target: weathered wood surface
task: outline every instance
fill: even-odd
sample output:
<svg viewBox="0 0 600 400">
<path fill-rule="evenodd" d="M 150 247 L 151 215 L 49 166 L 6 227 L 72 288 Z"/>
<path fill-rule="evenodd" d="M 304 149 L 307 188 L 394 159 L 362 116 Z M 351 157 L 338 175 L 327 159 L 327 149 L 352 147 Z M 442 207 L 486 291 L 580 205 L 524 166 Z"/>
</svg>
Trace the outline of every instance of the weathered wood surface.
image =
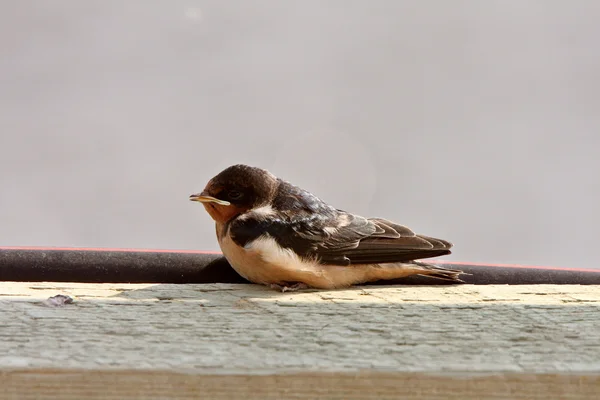
<svg viewBox="0 0 600 400">
<path fill-rule="evenodd" d="M 347 290 L 279 293 L 260 286 L 215 284 L 197 285 L 42 283 L 0 283 L 0 398 L 27 399 L 31 398 L 166 399 L 198 398 L 198 392 L 215 399 L 243 397 L 248 399 L 293 398 L 405 398 L 518 399 L 533 398 L 596 399 L 600 390 L 600 288 L 596 286 L 477 286 L 465 285 L 446 287 L 364 287 Z M 75 303 L 57 307 L 46 305 L 44 299 L 59 294 L 72 296 Z"/>
</svg>

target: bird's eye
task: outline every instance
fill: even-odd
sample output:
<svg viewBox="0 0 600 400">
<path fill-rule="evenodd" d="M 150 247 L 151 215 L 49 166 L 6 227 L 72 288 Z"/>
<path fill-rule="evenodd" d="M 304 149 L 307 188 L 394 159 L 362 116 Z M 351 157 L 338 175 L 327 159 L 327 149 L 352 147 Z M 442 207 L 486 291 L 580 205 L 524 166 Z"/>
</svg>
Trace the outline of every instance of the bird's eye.
<svg viewBox="0 0 600 400">
<path fill-rule="evenodd" d="M 237 200 L 241 198 L 243 194 L 243 193 L 237 190 L 229 190 L 227 194 L 230 200 Z"/>
</svg>

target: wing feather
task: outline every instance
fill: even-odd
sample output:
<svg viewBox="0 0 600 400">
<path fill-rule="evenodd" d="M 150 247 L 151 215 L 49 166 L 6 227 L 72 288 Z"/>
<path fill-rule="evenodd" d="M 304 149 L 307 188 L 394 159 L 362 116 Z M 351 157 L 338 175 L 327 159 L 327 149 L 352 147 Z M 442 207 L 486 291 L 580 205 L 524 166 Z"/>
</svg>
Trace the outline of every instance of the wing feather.
<svg viewBox="0 0 600 400">
<path fill-rule="evenodd" d="M 249 216 L 233 222 L 229 228 L 233 240 L 242 246 L 262 236 L 267 235 L 275 239 L 280 246 L 294 250 L 300 256 L 316 259 L 323 264 L 338 265 L 403 262 L 449 254 L 452 244 L 444 240 L 416 234 L 409 228 L 381 218 L 368 219 L 339 210 L 328 214 L 300 213 L 290 213 L 284 218 L 265 218 L 261 216 Z"/>
</svg>

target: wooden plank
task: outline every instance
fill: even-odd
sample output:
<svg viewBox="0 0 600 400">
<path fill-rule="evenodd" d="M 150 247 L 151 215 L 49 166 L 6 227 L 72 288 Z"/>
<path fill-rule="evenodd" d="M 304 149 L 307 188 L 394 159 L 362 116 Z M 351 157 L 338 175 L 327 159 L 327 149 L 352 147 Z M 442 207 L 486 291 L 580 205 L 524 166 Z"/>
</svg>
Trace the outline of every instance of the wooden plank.
<svg viewBox="0 0 600 400">
<path fill-rule="evenodd" d="M 256 400 L 305 399 L 325 399 L 356 400 L 360 399 L 395 400 L 399 399 L 416 400 L 430 399 L 441 400 L 453 399 L 462 400 L 528 400 L 532 399 L 597 400 L 600 381 L 598 376 L 585 376 L 542 374 L 521 374 L 517 373 L 467 376 L 455 376 L 420 373 L 382 372 L 341 373 L 336 372 L 274 374 L 266 375 L 244 374 L 221 375 L 176 373 L 171 371 L 106 371 L 27 370 L 19 371 L 0 372 L 0 394 L 2 399 L 27 400 L 59 399 L 64 400 L 117 400 L 140 399 L 148 400 L 233 399 Z"/>
<path fill-rule="evenodd" d="M 0 283 L 0 398 L 53 398 L 60 389 L 60 399 L 90 398 L 107 399 L 153 398 L 168 399 L 197 398 L 200 391 L 211 398 L 316 398 L 426 398 L 569 399 L 598 397 L 600 364 L 600 287 L 571 285 L 412 287 L 364 287 L 347 290 L 279 293 L 260 286 L 215 284 L 199 285 L 42 283 Z M 70 295 L 75 302 L 59 307 L 49 306 L 44 300 L 57 294 Z"/>
</svg>

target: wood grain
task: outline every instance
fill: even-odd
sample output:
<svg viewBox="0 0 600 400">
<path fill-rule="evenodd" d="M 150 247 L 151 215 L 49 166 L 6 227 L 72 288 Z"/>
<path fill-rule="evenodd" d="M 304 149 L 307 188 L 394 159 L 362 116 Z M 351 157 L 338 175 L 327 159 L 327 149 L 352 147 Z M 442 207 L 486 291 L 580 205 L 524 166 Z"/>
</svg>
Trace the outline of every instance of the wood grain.
<svg viewBox="0 0 600 400">
<path fill-rule="evenodd" d="M 215 284 L 197 285 L 42 283 L 0 283 L 0 398 L 20 399 L 49 398 L 146 399 L 171 399 L 198 398 L 199 393 L 215 398 L 269 399 L 274 398 L 404 398 L 591 399 L 600 391 L 600 313 L 600 287 L 571 285 L 412 287 L 364 287 L 347 290 L 279 293 L 260 286 Z M 44 300 L 57 294 L 70 295 L 75 302 L 59 307 L 48 306 Z"/>
<path fill-rule="evenodd" d="M 301 399 L 337 399 L 342 400 L 375 399 L 388 400 L 397 399 L 420 400 L 424 399 L 491 400 L 562 399 L 567 400 L 582 399 L 597 400 L 600 383 L 600 377 L 589 375 L 580 376 L 553 374 L 521 374 L 517 373 L 463 376 L 440 375 L 420 373 L 384 372 L 369 372 L 347 373 L 333 372 L 277 374 L 273 375 L 239 374 L 212 375 L 208 374 L 189 374 L 166 371 L 109 371 L 27 370 L 0 373 L 0 391 L 3 399 L 20 400 L 43 400 L 50 399 L 73 400 L 117 400 L 140 399 L 150 400 L 181 399 L 233 399 L 256 400 Z"/>
</svg>

